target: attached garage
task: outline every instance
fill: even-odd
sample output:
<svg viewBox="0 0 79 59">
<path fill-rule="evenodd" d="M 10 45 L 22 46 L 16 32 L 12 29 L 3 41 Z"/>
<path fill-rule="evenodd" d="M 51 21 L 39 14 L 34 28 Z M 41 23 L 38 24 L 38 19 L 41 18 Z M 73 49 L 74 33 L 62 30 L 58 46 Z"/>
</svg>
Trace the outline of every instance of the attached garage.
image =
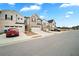
<svg viewBox="0 0 79 59">
<path fill-rule="evenodd" d="M 36 33 L 40 32 L 41 30 L 41 28 L 39 27 L 32 27 L 31 30 Z"/>
</svg>

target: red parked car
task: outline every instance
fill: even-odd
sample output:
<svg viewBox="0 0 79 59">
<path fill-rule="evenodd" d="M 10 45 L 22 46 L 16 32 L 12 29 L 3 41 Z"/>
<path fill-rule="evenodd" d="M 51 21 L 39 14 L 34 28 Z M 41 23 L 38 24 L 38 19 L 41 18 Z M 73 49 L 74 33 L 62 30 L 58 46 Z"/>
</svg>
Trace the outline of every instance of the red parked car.
<svg viewBox="0 0 79 59">
<path fill-rule="evenodd" d="M 9 28 L 6 33 L 6 37 L 12 37 L 19 36 L 19 30 L 15 28 Z"/>
</svg>

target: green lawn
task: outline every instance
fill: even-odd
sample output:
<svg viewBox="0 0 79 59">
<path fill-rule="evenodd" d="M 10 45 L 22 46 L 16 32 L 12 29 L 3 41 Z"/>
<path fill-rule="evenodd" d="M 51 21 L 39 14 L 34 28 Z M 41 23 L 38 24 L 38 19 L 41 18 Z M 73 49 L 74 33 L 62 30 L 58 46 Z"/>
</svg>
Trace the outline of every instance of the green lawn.
<svg viewBox="0 0 79 59">
<path fill-rule="evenodd" d="M 2 34 L 4 34 L 4 32 L 0 32 L 0 36 Z"/>
</svg>

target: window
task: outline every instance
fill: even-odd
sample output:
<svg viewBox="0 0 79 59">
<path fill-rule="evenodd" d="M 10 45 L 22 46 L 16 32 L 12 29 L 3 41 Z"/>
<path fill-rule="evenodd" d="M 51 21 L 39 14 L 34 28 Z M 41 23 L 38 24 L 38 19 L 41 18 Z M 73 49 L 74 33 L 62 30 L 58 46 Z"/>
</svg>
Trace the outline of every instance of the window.
<svg viewBox="0 0 79 59">
<path fill-rule="evenodd" d="M 7 14 L 5 14 L 5 19 L 7 19 Z"/>
<path fill-rule="evenodd" d="M 21 27 L 23 26 L 18 26 Z"/>
<path fill-rule="evenodd" d="M 11 16 L 11 20 L 13 20 L 13 16 Z"/>
<path fill-rule="evenodd" d="M 22 21 L 22 18 L 21 19 Z"/>
<path fill-rule="evenodd" d="M 18 20 L 20 19 L 19 17 Z"/>
<path fill-rule="evenodd" d="M 11 26 L 9 27 L 13 27 L 15 26 Z"/>
<path fill-rule="evenodd" d="M 17 27 L 19 26 L 14 26 Z"/>
<path fill-rule="evenodd" d="M 32 18 L 32 22 L 35 22 L 36 19 Z"/>
<path fill-rule="evenodd" d="M 6 26 L 4 27 L 8 27 L 10 26 Z"/>
<path fill-rule="evenodd" d="M 16 16 L 17 18 L 17 15 Z"/>
</svg>

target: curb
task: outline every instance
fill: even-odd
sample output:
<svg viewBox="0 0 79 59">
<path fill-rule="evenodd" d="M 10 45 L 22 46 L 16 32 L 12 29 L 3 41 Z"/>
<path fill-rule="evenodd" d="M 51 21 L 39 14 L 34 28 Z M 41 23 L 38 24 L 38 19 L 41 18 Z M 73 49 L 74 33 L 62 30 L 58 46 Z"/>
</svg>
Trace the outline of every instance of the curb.
<svg viewBox="0 0 79 59">
<path fill-rule="evenodd" d="M 25 42 L 25 41 L 34 40 L 34 39 L 45 38 L 45 37 L 48 37 L 54 35 L 54 34 L 60 34 L 60 33 L 54 33 L 54 34 L 51 33 L 50 35 L 46 35 L 46 36 L 40 35 L 38 34 L 38 35 L 31 36 L 31 38 L 28 38 L 29 39 L 17 40 L 18 41 L 6 42 L 6 43 L 0 44 L 0 46 L 7 46 L 7 45 L 12 45 L 12 44 L 20 43 L 20 42 Z M 61 32 L 61 33 L 63 33 Z"/>
</svg>

